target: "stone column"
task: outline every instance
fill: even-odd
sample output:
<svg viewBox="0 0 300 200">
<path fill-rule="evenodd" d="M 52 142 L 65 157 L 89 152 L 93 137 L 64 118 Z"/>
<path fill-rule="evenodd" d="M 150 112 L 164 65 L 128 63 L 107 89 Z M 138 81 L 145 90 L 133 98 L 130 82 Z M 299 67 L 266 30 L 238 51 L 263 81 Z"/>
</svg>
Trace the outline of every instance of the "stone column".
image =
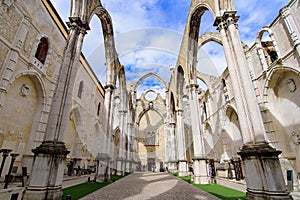
<svg viewBox="0 0 300 200">
<path fill-rule="evenodd" d="M 110 164 L 109 160 L 113 157 L 111 149 L 114 145 L 113 146 L 113 141 L 111 141 L 112 136 L 112 132 L 113 126 L 112 128 L 113 118 L 113 108 L 113 94 L 115 89 L 114 85 L 107 85 L 104 87 L 105 91 L 104 104 L 105 110 L 105 114 L 103 127 L 104 133 L 103 138 L 101 138 L 103 141 L 102 149 L 101 147 L 99 148 L 101 157 L 99 164 L 99 167 L 97 176 L 99 181 L 109 181 L 110 179 Z"/>
<path fill-rule="evenodd" d="M 177 153 L 176 144 L 176 136 L 175 138 L 176 130 L 176 126 L 175 122 L 171 122 L 169 125 L 169 130 L 170 142 L 169 153 L 170 151 L 169 170 L 171 172 L 176 172 L 177 170 L 177 162 L 178 162 L 176 158 L 176 151 Z"/>
<path fill-rule="evenodd" d="M 185 137 L 184 133 L 183 116 L 183 110 L 179 109 L 176 111 L 177 117 L 177 135 L 176 139 L 177 145 L 177 150 L 178 168 L 179 176 L 187 176 L 187 167 L 186 150 Z"/>
<path fill-rule="evenodd" d="M 0 169 L 0 177 L 1 177 L 5 162 L 7 157 L 12 150 L 10 149 L 2 149 L 1 148 L 0 153 L 2 153 L 2 157 L 3 157 Z"/>
<path fill-rule="evenodd" d="M 127 125 L 127 133 L 126 137 L 128 138 L 128 143 L 126 155 L 127 160 L 126 167 L 126 172 L 132 172 L 132 161 L 133 163 L 132 156 L 132 129 L 133 125 L 132 123 L 128 122 Z M 129 114 L 127 118 L 129 122 L 130 116 Z"/>
<path fill-rule="evenodd" d="M 208 175 L 206 163 L 206 155 L 204 143 L 203 133 L 202 128 L 201 129 L 202 124 L 200 116 L 199 103 L 197 91 L 198 85 L 192 84 L 189 87 L 189 95 L 190 95 L 189 99 L 190 103 L 191 119 L 192 131 L 193 143 L 194 153 L 193 157 L 194 173 L 194 180 L 195 184 L 208 184 L 210 179 Z"/>
<path fill-rule="evenodd" d="M 261 46 L 261 44 L 256 43 L 256 45 L 260 45 L 257 50 L 258 51 L 258 55 L 262 66 L 263 70 L 267 70 L 268 68 L 268 66 L 265 56 L 263 49 Z"/>
<path fill-rule="evenodd" d="M 9 182 L 10 176 L 12 171 L 13 165 L 15 161 L 16 157 L 20 154 L 12 153 L 10 154 L 11 158 L 12 156 L 11 161 L 8 173 L 6 176 L 5 181 L 4 189 L 7 189 Z"/>
<path fill-rule="evenodd" d="M 245 166 L 245 170 L 247 186 L 247 199 L 291 199 L 286 189 L 278 157 L 281 152 L 271 147 L 265 140 L 265 131 L 257 101 L 250 76 L 248 64 L 246 58 L 237 28 L 237 20 L 236 11 L 226 11 L 222 17 L 217 17 L 214 25 L 217 25 L 221 35 L 225 54 L 234 94 L 236 102 L 238 116 L 243 138 L 244 144 L 241 150 L 238 154 L 242 157 Z"/>
<path fill-rule="evenodd" d="M 290 36 L 290 40 L 291 40 L 296 50 L 299 59 L 300 55 L 300 40 L 299 36 L 300 34 L 298 29 L 293 18 L 290 14 L 290 8 L 286 6 L 280 10 L 280 13 L 284 21 L 284 24 Z"/>
<path fill-rule="evenodd" d="M 4 68 L 0 77 L 3 77 L 0 81 L 0 106 L 3 106 L 5 99 L 6 91 L 9 84 L 9 82 L 12 77 L 15 70 L 16 65 L 19 58 L 19 53 L 22 47 L 29 29 L 29 18 L 25 16 L 16 34 L 11 48 L 6 59 L 6 61 L 3 66 Z"/>
<path fill-rule="evenodd" d="M 119 153 L 117 161 L 117 175 L 124 175 L 125 167 L 126 163 L 125 156 L 125 137 L 125 120 L 126 112 L 125 110 L 121 110 L 119 111 L 120 127 L 119 125 L 120 130 L 120 134 L 119 149 Z"/>
<path fill-rule="evenodd" d="M 65 147 L 64 140 L 72 102 L 72 92 L 77 72 L 79 59 L 83 40 L 86 33 L 84 26 L 78 18 L 75 22 L 70 18 L 69 28 L 70 26 L 70 31 L 65 50 L 54 97 L 50 112 L 49 118 L 46 130 L 46 137 L 44 142 L 38 147 L 32 150 L 34 154 L 34 161 L 28 184 L 23 198 L 24 200 L 35 199 L 62 199 L 62 187 L 63 175 L 65 163 L 64 163 L 66 156 L 69 152 Z"/>
</svg>

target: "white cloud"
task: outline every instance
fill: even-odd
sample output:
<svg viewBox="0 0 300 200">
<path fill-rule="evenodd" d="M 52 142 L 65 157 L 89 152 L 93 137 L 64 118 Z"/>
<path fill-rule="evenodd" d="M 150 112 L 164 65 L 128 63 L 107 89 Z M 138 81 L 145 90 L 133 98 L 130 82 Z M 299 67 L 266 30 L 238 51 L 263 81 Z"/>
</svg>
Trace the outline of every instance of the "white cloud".
<svg viewBox="0 0 300 200">
<path fill-rule="evenodd" d="M 102 3 L 112 17 L 115 34 L 116 47 L 122 64 L 126 66 L 128 70 L 126 76 L 129 81 L 136 80 L 141 76 L 149 72 L 156 72 L 166 80 L 170 77 L 169 64 L 175 64 L 181 41 L 181 39 L 188 13 L 190 1 L 182 0 L 115 0 L 103 0 Z M 246 44 L 251 45 L 254 41 L 257 33 L 262 27 L 271 23 L 276 17 L 280 8 L 287 4 L 290 0 L 252 0 L 250 1 L 240 0 L 235 1 L 237 12 L 241 16 L 239 22 L 239 31 L 242 39 Z M 105 84 L 105 62 L 102 31 L 99 21 L 95 15 L 90 24 L 91 29 L 86 36 L 83 47 L 83 51 L 93 69 L 100 79 L 103 84 Z M 214 75 L 219 75 L 223 71 L 226 64 L 224 56 L 222 55 L 223 49 L 219 47 L 216 48 L 207 43 L 198 54 L 198 69 L 206 73 Z M 70 9 L 70 0 L 65 1 L 59 0 L 51 0 L 64 20 L 62 21 L 67 21 Z M 210 13 L 208 11 L 203 15 L 200 30 L 201 33 L 215 31 L 216 27 L 212 27 L 213 19 Z M 146 28 L 144 27 L 161 27 L 159 28 Z M 172 31 L 168 29 L 173 29 L 180 32 Z"/>
</svg>

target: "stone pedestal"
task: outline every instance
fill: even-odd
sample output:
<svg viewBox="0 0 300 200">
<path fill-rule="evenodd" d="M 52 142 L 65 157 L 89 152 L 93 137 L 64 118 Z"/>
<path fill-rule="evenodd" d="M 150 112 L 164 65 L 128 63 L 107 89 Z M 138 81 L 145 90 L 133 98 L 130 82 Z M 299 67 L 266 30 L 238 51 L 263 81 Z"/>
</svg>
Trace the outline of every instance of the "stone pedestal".
<svg viewBox="0 0 300 200">
<path fill-rule="evenodd" d="M 187 161 L 185 160 L 181 160 L 179 161 L 178 162 L 178 175 L 181 176 L 186 176 L 188 175 L 187 170 Z"/>
<path fill-rule="evenodd" d="M 117 175 L 121 175 L 120 176 L 124 175 L 124 165 L 125 163 L 123 159 L 122 158 L 118 158 L 120 159 L 117 159 Z"/>
<path fill-rule="evenodd" d="M 168 166 L 168 171 L 171 172 L 177 172 L 178 171 L 177 168 L 177 161 L 169 161 Z"/>
<path fill-rule="evenodd" d="M 126 160 L 125 172 L 129 173 L 130 172 L 130 168 L 131 162 L 130 160 Z"/>
<path fill-rule="evenodd" d="M 33 150 L 34 156 L 34 161 L 32 169 L 32 172 L 30 176 L 29 183 L 27 187 L 24 195 L 23 200 L 33 200 L 46 199 L 61 200 L 63 195 L 62 188 L 63 176 L 65 163 L 64 162 L 66 156 L 69 152 L 66 148 L 63 142 L 45 141 L 40 146 Z"/>
<path fill-rule="evenodd" d="M 98 153 L 97 157 L 96 155 L 97 165 L 97 171 L 95 176 L 95 180 L 101 182 L 108 182 L 110 181 L 110 177 L 109 162 L 110 158 L 108 154 L 104 153 Z"/>
<path fill-rule="evenodd" d="M 237 153 L 241 156 L 244 163 L 245 171 L 247 186 L 247 196 L 246 196 L 248 200 L 255 200 L 266 199 L 270 200 L 277 199 L 279 200 L 292 199 L 287 190 L 285 184 L 278 156 L 281 152 L 272 147 L 266 142 L 260 142 L 256 143 L 248 143 L 244 144 L 241 151 Z"/>
<path fill-rule="evenodd" d="M 207 169 L 206 158 L 193 158 L 194 174 L 194 183 L 197 184 L 209 184 L 210 181 L 210 177 L 208 176 Z"/>
</svg>

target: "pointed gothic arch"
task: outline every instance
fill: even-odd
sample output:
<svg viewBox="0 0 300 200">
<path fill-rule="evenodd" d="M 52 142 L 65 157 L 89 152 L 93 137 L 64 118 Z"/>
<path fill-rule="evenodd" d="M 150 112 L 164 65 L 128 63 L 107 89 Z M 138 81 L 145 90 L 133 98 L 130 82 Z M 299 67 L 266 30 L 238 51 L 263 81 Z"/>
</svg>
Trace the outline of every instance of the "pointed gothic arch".
<svg viewBox="0 0 300 200">
<path fill-rule="evenodd" d="M 163 85 L 165 89 L 167 89 L 167 85 L 165 81 L 158 75 L 151 72 L 149 73 L 148 73 L 139 78 L 137 82 L 135 83 L 133 89 L 134 87 L 134 91 L 136 91 L 137 88 L 140 83 L 144 80 L 149 77 L 152 77 L 156 79 Z"/>
<path fill-rule="evenodd" d="M 146 109 L 141 112 L 138 117 L 137 124 L 138 126 L 140 123 L 140 121 L 145 114 L 149 111 L 152 111 L 150 110 L 157 112 L 155 113 L 159 114 L 162 119 L 166 119 L 164 118 L 164 114 L 162 114 L 162 112 L 157 109 L 152 107 L 151 109 L 150 107 Z"/>
</svg>

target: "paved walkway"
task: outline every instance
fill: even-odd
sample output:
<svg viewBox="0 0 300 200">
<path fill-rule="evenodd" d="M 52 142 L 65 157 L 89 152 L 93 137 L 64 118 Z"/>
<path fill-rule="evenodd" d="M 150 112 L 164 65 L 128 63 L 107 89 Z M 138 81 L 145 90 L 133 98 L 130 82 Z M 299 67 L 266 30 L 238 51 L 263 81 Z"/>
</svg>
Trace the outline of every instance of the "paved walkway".
<svg viewBox="0 0 300 200">
<path fill-rule="evenodd" d="M 81 199 L 82 200 L 108 199 L 113 200 L 123 199 L 126 200 L 144 200 L 148 199 L 155 200 L 155 199 L 160 200 L 185 200 L 183 199 L 190 200 L 196 199 L 201 200 L 217 200 L 220 199 L 187 183 L 167 173 L 155 173 L 149 172 L 147 173 L 134 173 L 113 183 L 86 196 Z"/>
<path fill-rule="evenodd" d="M 216 178 L 217 184 L 227 187 L 243 192 L 246 192 L 247 187 L 246 184 L 245 180 L 237 181 L 235 179 L 231 179 L 221 178 L 218 177 Z"/>
</svg>

